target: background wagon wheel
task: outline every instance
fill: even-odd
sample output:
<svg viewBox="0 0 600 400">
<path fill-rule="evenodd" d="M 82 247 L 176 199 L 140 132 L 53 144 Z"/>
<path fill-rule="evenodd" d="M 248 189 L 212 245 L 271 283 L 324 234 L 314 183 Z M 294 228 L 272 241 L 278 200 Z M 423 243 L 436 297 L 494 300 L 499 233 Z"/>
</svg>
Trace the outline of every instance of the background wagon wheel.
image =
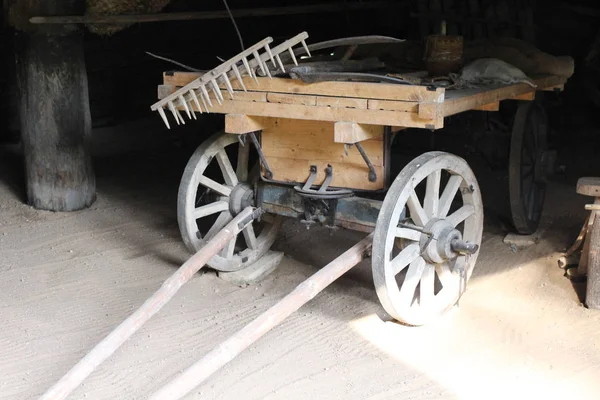
<svg viewBox="0 0 600 400">
<path fill-rule="evenodd" d="M 534 101 L 520 104 L 517 110 L 513 126 L 509 159 L 509 191 L 512 219 L 517 232 L 523 234 L 531 234 L 535 232 L 539 224 L 544 204 L 546 185 L 546 168 L 544 161 L 547 148 L 547 122 L 545 113 L 542 107 Z"/>
<path fill-rule="evenodd" d="M 202 143 L 192 156 L 187 165 L 180 185 L 178 197 L 178 223 L 183 240 L 190 252 L 195 252 L 201 248 L 205 242 L 217 233 L 238 213 L 246 207 L 254 204 L 254 188 L 249 179 L 249 158 L 250 142 L 243 146 L 239 144 L 237 136 L 220 132 L 212 136 Z M 256 221 L 243 230 L 243 236 L 233 240 L 217 255 L 210 260 L 208 265 L 216 270 L 229 272 L 240 270 L 252 264 L 263 256 L 273 243 L 280 228 L 282 217 L 263 216 L 261 223 Z M 238 158 L 235 170 L 230 160 Z M 208 177 L 209 173 L 212 177 L 221 175 L 220 179 Z"/>
<path fill-rule="evenodd" d="M 374 233 L 372 263 L 373 276 L 378 296 L 385 310 L 397 320 L 412 325 L 422 325 L 444 313 L 457 302 L 472 272 L 478 253 L 466 255 L 456 252 L 452 243 L 459 242 L 480 245 L 483 228 L 483 207 L 478 185 L 474 175 L 466 162 L 457 156 L 442 152 L 428 152 L 410 162 L 395 179 L 383 202 Z"/>
</svg>

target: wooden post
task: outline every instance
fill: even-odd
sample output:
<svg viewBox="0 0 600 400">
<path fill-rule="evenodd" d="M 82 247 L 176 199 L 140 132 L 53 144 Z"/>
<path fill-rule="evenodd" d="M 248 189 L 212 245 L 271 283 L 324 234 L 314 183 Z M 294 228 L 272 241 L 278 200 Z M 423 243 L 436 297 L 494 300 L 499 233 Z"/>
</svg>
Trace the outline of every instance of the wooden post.
<svg viewBox="0 0 600 400">
<path fill-rule="evenodd" d="M 95 199 L 95 179 L 90 155 L 91 122 L 86 71 L 83 50 L 83 36 L 80 30 L 72 26 L 29 29 L 18 34 L 16 46 L 17 77 L 19 89 L 19 102 L 22 140 L 24 149 L 28 203 L 36 208 L 55 211 L 74 211 L 90 206 Z M 70 12 L 84 12 L 84 1 L 78 0 L 63 1 L 53 0 L 29 1 L 27 12 L 46 15 Z"/>
</svg>

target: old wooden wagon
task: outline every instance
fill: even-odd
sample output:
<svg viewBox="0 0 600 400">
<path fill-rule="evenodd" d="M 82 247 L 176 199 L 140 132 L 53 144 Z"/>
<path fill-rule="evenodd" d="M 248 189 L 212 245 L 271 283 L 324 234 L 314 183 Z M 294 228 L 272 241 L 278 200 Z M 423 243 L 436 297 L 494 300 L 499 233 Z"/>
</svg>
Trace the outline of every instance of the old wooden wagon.
<svg viewBox="0 0 600 400">
<path fill-rule="evenodd" d="M 533 233 L 539 222 L 544 195 L 545 151 L 545 121 L 543 112 L 533 101 L 537 89 L 527 84 L 497 85 L 474 89 L 449 90 L 425 86 L 358 82 L 323 82 L 308 84 L 288 78 L 245 77 L 242 82 L 232 82 L 233 96 L 222 86 L 222 99 L 215 97 L 210 111 L 225 114 L 225 130 L 205 140 L 189 161 L 180 186 L 178 209 L 179 224 L 184 242 L 191 251 L 198 251 L 204 243 L 246 206 L 255 205 L 271 215 L 245 229 L 241 240 L 234 240 L 208 264 L 217 270 L 230 271 L 246 268 L 261 258 L 273 243 L 283 217 L 299 218 L 307 225 L 315 223 L 374 233 L 372 252 L 373 275 L 378 296 L 387 312 L 398 320 L 408 324 L 421 325 L 440 315 L 457 302 L 474 267 L 483 230 L 483 206 L 476 177 L 462 158 L 444 152 L 428 152 L 408 163 L 397 177 L 390 176 L 390 145 L 393 137 L 405 128 L 442 129 L 446 117 L 470 110 L 497 111 L 502 100 L 521 100 L 513 127 L 509 170 L 511 207 L 516 228 L 523 233 Z M 158 96 L 163 98 L 201 75 L 188 72 L 166 72 Z M 560 90 L 566 79 L 554 76 L 541 76 L 534 79 L 538 90 Z M 387 191 L 383 202 L 372 199 L 371 193 Z M 260 170 L 251 168 L 253 159 L 260 161 Z M 211 175 L 211 163 L 217 167 L 221 174 Z M 249 157 L 250 146 L 258 153 L 256 158 Z"/>
</svg>

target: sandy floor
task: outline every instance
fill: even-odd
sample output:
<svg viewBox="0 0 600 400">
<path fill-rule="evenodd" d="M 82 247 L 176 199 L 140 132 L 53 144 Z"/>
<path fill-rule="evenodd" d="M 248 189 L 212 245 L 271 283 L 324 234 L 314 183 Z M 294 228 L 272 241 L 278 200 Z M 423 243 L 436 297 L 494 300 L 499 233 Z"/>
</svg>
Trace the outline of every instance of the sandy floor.
<svg viewBox="0 0 600 400">
<path fill-rule="evenodd" d="M 486 231 L 481 255 L 466 295 L 446 317 L 434 324 L 417 329 L 390 322 L 377 300 L 367 263 L 348 274 L 198 388 L 189 398 L 218 399 L 508 399 L 596 399 L 600 398 L 600 313 L 583 308 L 574 289 L 555 262 L 583 221 L 582 206 L 585 200 L 573 194 L 573 184 L 558 180 L 551 185 L 542 243 L 515 253 L 501 241 L 506 231 L 492 206 L 486 213 Z M 22 203 L 20 159 L 7 153 L 0 155 L 0 399 L 34 399 L 50 386 L 107 333 L 142 303 L 187 256 L 180 240 L 175 217 L 176 186 L 190 149 L 178 148 L 169 152 L 115 153 L 100 154 L 96 161 L 98 177 L 98 201 L 88 210 L 67 215 L 36 211 Z M 209 272 L 197 276 L 151 321 L 74 392 L 73 399 L 121 399 L 144 398 L 289 291 L 318 268 L 355 242 L 361 236 L 348 231 L 331 236 L 324 230 L 308 231 L 289 220 L 275 246 L 288 254 L 279 269 L 259 285 L 242 288 L 228 284 Z"/>
</svg>

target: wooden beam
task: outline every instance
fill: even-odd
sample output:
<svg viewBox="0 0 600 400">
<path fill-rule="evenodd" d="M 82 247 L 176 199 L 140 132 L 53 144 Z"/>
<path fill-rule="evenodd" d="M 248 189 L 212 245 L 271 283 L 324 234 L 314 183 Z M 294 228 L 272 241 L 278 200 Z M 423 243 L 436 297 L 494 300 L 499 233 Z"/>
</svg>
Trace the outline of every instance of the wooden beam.
<svg viewBox="0 0 600 400">
<path fill-rule="evenodd" d="M 557 85 L 549 87 L 544 88 L 541 90 L 550 92 L 557 91 L 564 91 L 564 84 L 560 84 L 562 85 Z"/>
<path fill-rule="evenodd" d="M 368 99 L 350 98 L 337 97 L 321 96 L 316 96 L 316 106 L 322 106 L 340 108 L 351 108 L 368 109 Z"/>
<path fill-rule="evenodd" d="M 499 111 L 500 107 L 500 102 L 493 102 L 495 103 L 491 103 L 480 106 L 475 107 L 474 110 L 482 111 L 486 111 L 493 112 Z"/>
<path fill-rule="evenodd" d="M 521 95 L 531 96 L 536 90 L 529 85 L 522 83 L 513 85 L 497 85 L 490 87 L 471 89 L 463 89 L 452 91 L 448 91 L 443 106 L 443 115 L 446 116 L 454 115 L 465 111 L 472 110 L 480 106 L 504 100 L 517 98 Z M 537 90 L 542 90 L 547 87 L 550 87 L 566 83 L 567 78 L 563 77 L 547 75 L 533 80 L 537 86 Z"/>
<path fill-rule="evenodd" d="M 282 93 L 267 93 L 266 96 L 267 102 L 273 103 L 288 104 L 296 104 L 314 106 L 316 105 L 316 96 L 312 95 L 298 95 Z"/>
<path fill-rule="evenodd" d="M 352 122 L 336 122 L 334 125 L 334 142 L 339 143 L 354 143 L 375 138 L 383 135 L 384 127 L 380 125 L 375 125 L 359 124 Z"/>
<path fill-rule="evenodd" d="M 531 91 L 531 92 L 525 93 L 511 97 L 510 99 L 514 100 L 527 101 L 531 101 L 535 100 L 536 91 Z"/>
<path fill-rule="evenodd" d="M 435 91 L 431 91 L 425 86 L 404 85 L 385 83 L 355 82 L 320 82 L 308 84 L 298 80 L 283 78 L 277 78 L 257 77 L 258 85 L 251 77 L 244 77 L 243 81 L 248 91 L 271 92 L 278 93 L 329 96 L 348 98 L 377 99 L 408 101 L 416 102 L 423 101 L 432 101 L 438 93 L 443 92 L 444 88 Z M 184 86 L 201 76 L 201 73 L 193 72 L 166 72 L 163 76 L 163 83 L 175 86 Z M 238 81 L 233 79 L 232 85 L 235 90 L 243 90 Z"/>
<path fill-rule="evenodd" d="M 269 117 L 263 117 L 251 116 L 240 114 L 227 114 L 225 117 L 225 132 L 232 134 L 245 134 L 262 130 L 271 125 Z"/>
<path fill-rule="evenodd" d="M 171 13 L 137 14 L 85 16 L 78 15 L 66 16 L 38 16 L 30 18 L 29 22 L 33 24 L 124 24 L 154 22 L 223 19 L 231 18 L 226 10 L 222 11 L 183 12 Z M 344 2 L 308 5 L 264 8 L 255 8 L 231 10 L 233 17 L 237 18 L 303 14 L 333 12 L 340 12 L 383 8 L 388 9 L 402 7 L 395 1 L 372 1 L 370 2 L 356 2 L 352 3 Z"/>
<path fill-rule="evenodd" d="M 255 102 L 231 100 L 225 98 L 221 105 L 214 101 L 210 113 L 233 114 L 244 114 L 250 116 L 272 117 L 279 118 L 283 116 L 292 119 L 326 121 L 336 122 L 341 121 L 354 122 L 364 124 L 398 126 L 417 128 L 436 129 L 436 120 L 423 120 L 415 113 L 345 108 L 310 106 L 295 104 L 283 104 L 263 102 Z"/>
</svg>

